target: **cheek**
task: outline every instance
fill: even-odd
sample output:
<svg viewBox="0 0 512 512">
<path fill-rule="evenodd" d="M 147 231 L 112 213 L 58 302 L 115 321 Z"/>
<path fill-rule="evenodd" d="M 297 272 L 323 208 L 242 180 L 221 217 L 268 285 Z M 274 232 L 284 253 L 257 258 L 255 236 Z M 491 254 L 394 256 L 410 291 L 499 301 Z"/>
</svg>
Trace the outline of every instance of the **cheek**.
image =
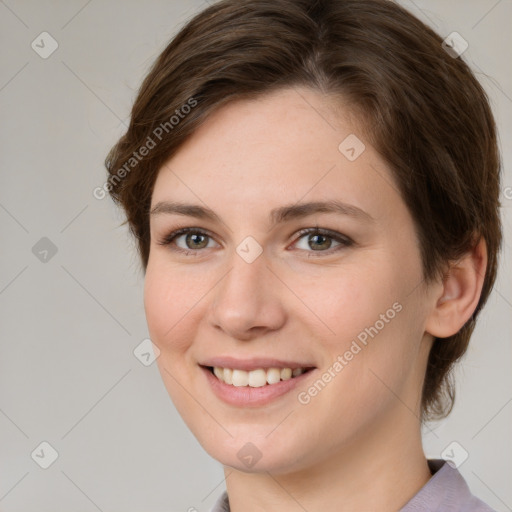
<svg viewBox="0 0 512 512">
<path fill-rule="evenodd" d="M 204 293 L 200 286 L 182 272 L 167 268 L 165 264 L 159 265 L 150 260 L 146 272 L 144 284 L 144 306 L 149 333 L 152 341 L 157 345 L 161 353 L 156 362 L 164 384 L 176 408 L 181 411 L 185 421 L 189 420 L 187 414 L 183 414 L 190 406 L 190 398 L 188 394 L 183 392 L 183 384 L 191 382 L 193 365 L 188 364 L 188 356 L 195 334 L 194 329 L 198 326 L 199 319 L 194 316 L 198 310 L 194 306 Z"/>
<path fill-rule="evenodd" d="M 328 268 L 323 269 L 308 277 L 306 273 L 299 274 L 301 279 L 294 278 L 294 290 L 310 312 L 305 309 L 306 315 L 302 315 L 310 323 L 316 319 L 322 324 L 319 333 L 329 346 L 331 351 L 335 349 L 344 351 L 352 339 L 356 338 L 361 334 L 360 338 L 364 338 L 365 329 L 373 326 L 386 311 L 390 310 L 389 316 L 394 316 L 393 304 L 400 298 L 400 289 L 395 285 L 398 281 L 393 279 L 393 269 L 389 266 L 383 266 L 381 261 L 377 263 L 357 264 L 342 266 L 338 269 Z"/>
<path fill-rule="evenodd" d="M 147 323 L 151 338 L 159 347 L 163 351 L 179 352 L 188 348 L 190 336 L 185 335 L 184 330 L 189 328 L 194 319 L 194 307 L 204 294 L 203 285 L 198 281 L 181 272 L 163 267 L 150 262 L 147 267 L 144 285 L 144 305 Z"/>
<path fill-rule="evenodd" d="M 338 273 L 330 271 L 328 280 L 317 276 L 315 287 L 302 279 L 298 295 L 318 314 L 323 326 L 321 341 L 324 349 L 323 371 L 330 369 L 336 376 L 328 386 L 348 410 L 377 410 L 382 406 L 384 397 L 390 395 L 387 385 L 392 389 L 399 388 L 401 381 L 414 363 L 420 335 L 418 328 L 418 308 L 414 301 L 414 294 L 410 294 L 412 283 L 416 274 L 407 270 L 397 262 L 379 257 L 379 264 L 347 268 Z M 332 368 L 337 360 L 339 365 Z"/>
</svg>

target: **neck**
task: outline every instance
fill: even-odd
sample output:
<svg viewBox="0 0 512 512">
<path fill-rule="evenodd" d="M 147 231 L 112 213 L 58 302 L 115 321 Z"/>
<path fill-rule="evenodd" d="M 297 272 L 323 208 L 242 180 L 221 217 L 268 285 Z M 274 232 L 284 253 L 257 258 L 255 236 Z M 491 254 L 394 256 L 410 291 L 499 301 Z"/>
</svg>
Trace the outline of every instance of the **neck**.
<svg viewBox="0 0 512 512">
<path fill-rule="evenodd" d="M 303 510 L 321 510 L 325 512 L 345 512 L 357 510 L 378 510 L 382 512 L 395 512 L 401 508 L 427 483 L 431 475 L 422 447 L 420 424 L 409 409 L 402 407 L 400 420 L 395 410 L 379 427 L 374 426 L 366 432 L 360 434 L 350 447 L 332 452 L 330 456 L 314 465 L 294 472 L 272 472 L 248 473 L 225 466 L 226 483 L 231 512 L 260 512 L 268 510 L 294 511 Z"/>
</svg>

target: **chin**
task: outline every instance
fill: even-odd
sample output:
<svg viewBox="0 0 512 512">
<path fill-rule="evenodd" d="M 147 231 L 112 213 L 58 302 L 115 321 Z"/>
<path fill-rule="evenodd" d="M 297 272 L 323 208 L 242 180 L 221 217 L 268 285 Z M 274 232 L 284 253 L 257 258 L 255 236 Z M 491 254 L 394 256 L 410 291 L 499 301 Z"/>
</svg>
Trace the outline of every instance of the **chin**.
<svg viewBox="0 0 512 512">
<path fill-rule="evenodd" d="M 231 437 L 227 434 L 221 439 L 203 439 L 197 437 L 201 445 L 210 456 L 225 466 L 248 473 L 261 473 L 270 472 L 274 474 L 283 474 L 307 468 L 307 454 L 303 452 L 306 448 L 302 440 L 288 432 L 283 431 L 281 437 L 277 436 L 272 439 L 264 437 L 269 433 L 258 437 L 253 428 L 251 433 L 251 426 L 247 425 L 247 435 L 240 435 L 236 437 Z M 316 452 L 312 446 L 310 452 Z M 272 432 L 271 437 L 276 434 Z"/>
</svg>

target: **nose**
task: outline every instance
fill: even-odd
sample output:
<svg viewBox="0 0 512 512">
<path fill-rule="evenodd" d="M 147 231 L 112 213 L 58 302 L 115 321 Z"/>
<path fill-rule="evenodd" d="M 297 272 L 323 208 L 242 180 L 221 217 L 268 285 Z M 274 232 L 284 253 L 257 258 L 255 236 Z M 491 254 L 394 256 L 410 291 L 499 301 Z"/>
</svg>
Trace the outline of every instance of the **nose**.
<svg viewBox="0 0 512 512">
<path fill-rule="evenodd" d="M 212 291 L 214 297 L 211 304 L 209 314 L 211 322 L 214 328 L 222 330 L 226 335 L 235 339 L 247 341 L 262 336 L 266 333 L 282 328 L 286 320 L 286 313 L 282 295 L 284 287 L 268 264 L 267 260 L 262 253 L 254 262 L 248 263 L 234 251 L 230 264 L 230 269 Z"/>
</svg>

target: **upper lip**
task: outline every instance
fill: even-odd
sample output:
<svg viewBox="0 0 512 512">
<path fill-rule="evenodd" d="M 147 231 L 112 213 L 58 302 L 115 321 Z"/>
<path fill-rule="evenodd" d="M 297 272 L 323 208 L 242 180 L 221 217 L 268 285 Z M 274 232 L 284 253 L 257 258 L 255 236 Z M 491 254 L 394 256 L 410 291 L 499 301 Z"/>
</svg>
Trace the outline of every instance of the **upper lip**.
<svg viewBox="0 0 512 512">
<path fill-rule="evenodd" d="M 237 369 L 248 371 L 263 368 L 292 368 L 290 369 L 302 368 L 307 369 L 314 368 L 314 365 L 307 363 L 302 363 L 294 361 L 263 357 L 247 359 L 239 359 L 229 356 L 212 357 L 200 363 L 201 366 Z"/>
</svg>

